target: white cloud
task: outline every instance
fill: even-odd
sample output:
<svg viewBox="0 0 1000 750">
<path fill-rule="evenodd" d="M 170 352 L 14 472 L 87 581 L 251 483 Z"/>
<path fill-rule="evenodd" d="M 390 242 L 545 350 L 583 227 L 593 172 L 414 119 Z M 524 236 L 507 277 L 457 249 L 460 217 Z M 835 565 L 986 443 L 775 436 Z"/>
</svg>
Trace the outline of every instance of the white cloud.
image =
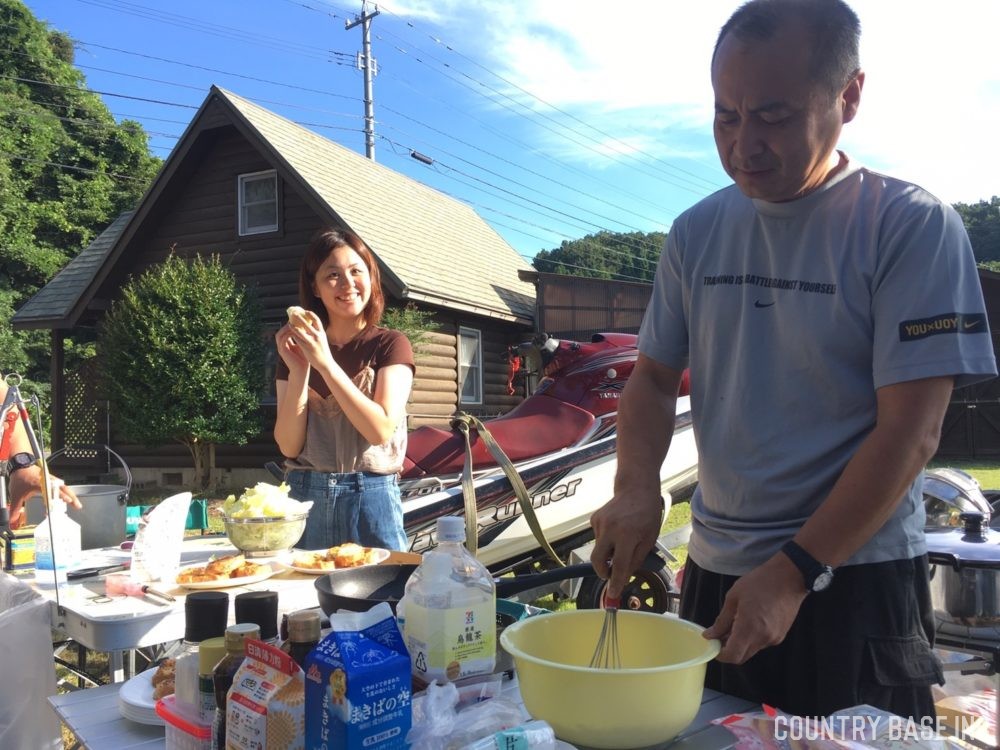
<svg viewBox="0 0 1000 750">
<path fill-rule="evenodd" d="M 622 141 L 605 138 L 602 148 L 615 152 L 632 148 L 666 158 L 689 153 L 704 162 L 715 161 L 710 126 L 712 97 L 708 72 L 711 51 L 719 28 L 739 3 L 720 0 L 685 3 L 674 0 L 635 0 L 627 5 L 583 0 L 412 0 L 404 11 L 441 25 L 456 48 L 475 31 L 476 49 L 461 51 L 543 101 L 567 111 Z M 852 4 L 863 22 L 862 64 L 868 74 L 860 115 L 844 132 L 843 146 L 870 166 L 918 182 L 947 201 L 974 201 L 1000 193 L 999 160 L 994 149 L 1000 130 L 1000 66 L 993 51 L 1000 22 L 1000 3 L 995 0 L 953 0 L 946 4 L 930 0 L 855 0 Z M 538 134 L 561 151 L 573 150 L 587 162 L 594 159 L 594 147 L 579 148 L 549 132 Z M 404 15 L 402 4 L 392 10 Z"/>
</svg>

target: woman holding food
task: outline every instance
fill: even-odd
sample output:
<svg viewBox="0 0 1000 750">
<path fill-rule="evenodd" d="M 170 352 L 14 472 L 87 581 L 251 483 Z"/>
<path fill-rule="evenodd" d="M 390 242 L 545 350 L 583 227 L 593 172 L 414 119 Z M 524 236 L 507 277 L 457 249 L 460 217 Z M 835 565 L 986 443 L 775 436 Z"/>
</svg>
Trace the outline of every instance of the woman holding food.
<svg viewBox="0 0 1000 750">
<path fill-rule="evenodd" d="M 406 443 L 406 405 L 412 386 L 414 363 L 412 348 L 404 334 L 378 326 L 385 305 L 379 270 L 372 253 L 358 236 L 344 229 L 323 229 L 309 245 L 299 270 L 299 296 L 302 307 L 289 308 L 289 322 L 275 334 L 280 361 L 276 373 L 277 417 L 273 435 L 286 461 L 286 478 L 293 499 L 314 501 L 299 547 L 318 550 L 347 542 L 399 550 L 407 548 L 397 476 L 402 467 Z"/>
</svg>

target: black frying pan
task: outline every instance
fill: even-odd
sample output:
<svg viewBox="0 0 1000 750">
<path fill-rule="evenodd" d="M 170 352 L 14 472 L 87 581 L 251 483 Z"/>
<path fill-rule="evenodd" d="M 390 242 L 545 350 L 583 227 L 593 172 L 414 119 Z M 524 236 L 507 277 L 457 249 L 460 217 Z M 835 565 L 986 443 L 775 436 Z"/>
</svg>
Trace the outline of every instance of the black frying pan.
<svg viewBox="0 0 1000 750">
<path fill-rule="evenodd" d="M 380 602 L 388 602 L 394 611 L 396 604 L 403 595 L 406 582 L 417 566 L 410 564 L 387 564 L 383 563 L 338 571 L 317 577 L 314 584 L 317 590 L 319 604 L 327 616 L 341 609 L 353 611 L 366 611 Z M 595 574 L 591 563 L 581 563 L 542 572 L 510 577 L 495 578 L 497 596 L 503 598 L 546 584 Z M 642 566 L 655 570 L 663 567 L 664 559 L 651 552 Z"/>
</svg>

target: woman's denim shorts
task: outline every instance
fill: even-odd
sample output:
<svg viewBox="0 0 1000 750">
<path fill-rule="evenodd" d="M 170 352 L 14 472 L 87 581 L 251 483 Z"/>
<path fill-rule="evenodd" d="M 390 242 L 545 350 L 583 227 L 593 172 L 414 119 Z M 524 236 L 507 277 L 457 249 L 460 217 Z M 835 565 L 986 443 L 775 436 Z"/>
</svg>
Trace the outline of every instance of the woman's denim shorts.
<svg viewBox="0 0 1000 750">
<path fill-rule="evenodd" d="M 290 497 L 302 501 L 313 501 L 303 536 L 297 546 L 312 550 L 327 548 L 347 542 L 353 542 L 366 546 L 405 551 L 409 547 L 403 524 L 401 497 L 396 475 L 386 475 L 363 472 L 331 473 L 295 469 L 288 472 L 285 481 L 290 485 Z"/>
</svg>

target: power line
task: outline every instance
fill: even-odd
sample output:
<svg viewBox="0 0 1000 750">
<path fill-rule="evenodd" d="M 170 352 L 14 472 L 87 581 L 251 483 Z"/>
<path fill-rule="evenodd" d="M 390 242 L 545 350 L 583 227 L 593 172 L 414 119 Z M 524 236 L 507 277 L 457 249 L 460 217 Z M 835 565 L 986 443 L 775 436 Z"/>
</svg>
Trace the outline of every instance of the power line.
<svg viewBox="0 0 1000 750">
<path fill-rule="evenodd" d="M 77 0 L 77 2 L 125 14 L 156 21 L 188 30 L 237 41 L 246 42 L 283 52 L 316 59 L 324 59 L 327 51 L 323 48 L 303 44 L 299 41 L 279 39 L 275 37 L 232 27 L 216 24 L 185 16 L 156 9 L 122 0 Z"/>
<path fill-rule="evenodd" d="M 677 166 L 652 154 L 634 148 L 622 141 L 618 137 L 596 127 L 577 116 L 553 104 L 460 52 L 454 47 L 444 42 L 439 38 L 431 34 L 426 34 L 427 38 L 454 54 L 534 100 L 608 139 L 627 148 L 628 152 L 616 151 L 621 156 L 632 159 L 637 159 L 633 151 L 662 164 L 667 168 L 689 176 L 704 183 L 711 191 L 725 186 Z M 457 71 L 463 76 L 498 95 L 503 97 L 532 113 L 533 110 L 517 100 L 461 71 Z M 431 55 L 415 45 L 412 46 L 419 51 L 447 68 L 458 70 L 447 62 Z M 388 8 L 384 11 L 397 17 L 411 29 L 419 31 L 414 23 L 404 19 Z M 575 133 L 579 132 L 546 115 L 540 115 L 557 125 Z M 588 136 L 584 136 L 600 146 L 604 143 Z M 389 31 L 387 33 L 402 41 L 401 37 Z M 696 186 L 703 190 L 707 188 L 701 186 Z M 404 50 L 396 49 L 405 54 Z"/>
<path fill-rule="evenodd" d="M 127 95 L 92 89 L 88 89 L 70 85 L 60 84 L 15 76 L 0 74 L 0 78 L 10 80 L 26 83 L 48 86 L 56 88 L 72 90 L 82 93 L 88 93 L 130 100 L 189 109 L 198 109 L 197 106 L 142 97 Z"/>
<path fill-rule="evenodd" d="M 159 104 L 163 104 L 171 106 L 179 106 L 195 110 L 195 106 L 166 101 L 159 99 L 154 99 L 143 97 L 137 97 L 102 91 L 94 91 L 93 93 L 105 96 L 116 97 Z M 132 74 L 123 74 L 116 71 L 108 71 L 105 69 L 91 68 L 104 72 L 108 72 L 118 75 L 123 75 L 166 85 L 180 86 L 186 88 L 198 88 L 170 81 L 142 76 L 136 76 Z M 508 191 L 486 180 L 482 180 L 448 165 L 443 165 L 443 167 L 448 169 L 453 172 L 463 175 L 472 180 L 477 180 L 482 184 L 487 186 L 495 190 L 499 190 L 508 194 L 513 194 L 512 191 Z M 210 71 L 223 73 L 253 80 L 270 85 L 281 86 L 291 88 L 302 89 L 305 87 L 300 87 L 293 84 L 285 84 L 275 81 L 269 81 L 266 79 L 260 79 L 250 76 L 244 76 L 241 74 L 234 74 L 223 71 L 217 71 L 213 69 L 204 68 Z M 141 8 L 143 7 L 130 3 L 118 3 L 118 4 L 90 2 L 87 4 L 95 5 L 109 9 L 120 9 L 124 6 L 130 6 L 134 8 Z M 335 126 L 330 126 L 320 123 L 300 123 L 307 126 L 327 128 L 335 130 L 342 130 L 348 132 L 361 132 L 348 128 L 338 128 Z M 485 167 L 463 159 L 465 163 L 486 171 L 491 174 L 504 180 L 510 179 L 506 175 L 502 175 L 496 172 L 490 170 L 486 170 Z M 533 201 L 537 206 L 543 210 L 567 216 L 579 221 L 579 217 L 573 217 L 569 214 L 557 211 L 537 201 Z M 30 79 L 20 79 L 10 76 L 4 76 L 4 77 L 22 81 L 45 85 L 60 85 L 58 84 L 50 84 L 40 81 L 33 81 Z M 158 135 L 162 137 L 172 138 L 176 140 L 177 136 L 163 133 L 159 133 L 156 131 L 148 131 L 148 135 Z M 156 20 L 164 20 L 156 15 L 145 14 L 139 13 L 138 15 Z M 492 153 L 493 158 L 497 158 L 512 166 L 517 167 L 517 165 Z M 604 227 L 592 222 L 587 222 L 591 226 L 603 231 L 607 231 Z M 294 108 L 303 109 L 314 111 L 325 111 L 314 108 L 304 107 L 296 107 Z M 107 45 L 95 45 L 100 47 L 110 49 L 113 51 L 120 49 L 105 46 Z M 346 115 L 342 113 L 332 113 L 338 116 L 345 116 L 356 117 L 356 115 Z M 289 105 L 282 102 L 272 102 L 284 106 L 294 107 L 294 105 Z M 544 176 L 537 172 L 532 173 L 545 179 L 551 179 Z M 165 58 L 154 58 L 162 62 L 170 62 Z M 73 88 L 76 90 L 80 90 L 79 86 L 70 87 L 66 86 L 61 86 L 64 88 Z M 153 58 L 151 55 L 143 55 L 140 53 L 135 53 L 143 57 Z M 418 124 L 428 127 L 425 123 L 422 123 L 418 120 L 414 120 Z M 188 67 L 197 68 L 203 68 L 203 66 L 196 66 L 188 65 Z M 205 31 L 205 33 L 213 33 L 215 32 L 198 29 L 200 31 Z M 73 169 L 72 165 L 63 165 L 67 168 Z M 316 92 L 329 95 L 333 95 L 328 92 Z M 354 98 L 341 95 L 343 98 L 352 99 Z M 510 199 L 501 196 L 504 201 Z M 480 149 L 485 153 L 489 154 L 490 152 Z M 254 101 L 267 101 L 263 100 L 255 99 Z M 179 25 L 183 26 L 184 24 L 173 23 Z M 515 195 L 518 199 L 522 196 Z M 176 18 L 184 18 L 177 15 Z M 497 209 L 489 209 L 495 212 Z M 121 51 L 127 54 L 127 51 Z M 460 139 L 458 142 L 463 143 Z M 307 8 L 310 6 L 302 6 Z M 460 159 L 462 157 L 454 157 Z M 597 196 L 590 196 L 595 198 Z"/>
<path fill-rule="evenodd" d="M 615 161 L 608 153 L 585 143 L 578 139 L 562 134 L 551 125 L 536 120 L 502 101 L 485 97 L 490 101 L 503 107 L 517 116 L 528 120 L 548 131 L 581 147 L 601 157 Z M 707 188 L 682 184 L 669 176 L 645 169 L 638 169 L 639 172 L 677 188 L 691 192 L 700 197 L 705 196 Z M 460 75 L 512 102 L 519 107 L 526 109 L 530 112 L 530 108 L 493 88 L 461 72 Z M 446 78 L 480 95 L 484 95 L 474 87 L 449 74 L 439 71 L 435 71 Z M 407 56 L 432 70 L 436 70 L 421 58 L 411 55 Z M 554 122 L 551 117 L 541 114 L 544 119 Z M 403 54 L 408 54 L 399 47 L 393 47 Z M 556 123 L 560 127 L 575 132 L 563 125 Z M 596 140 L 588 136 L 587 140 Z"/>
<path fill-rule="evenodd" d="M 32 158 L 4 151 L 0 151 L 1 156 L 26 162 L 55 167 L 62 169 L 87 173 L 96 175 L 100 175 L 138 182 L 148 182 L 145 179 L 132 176 L 99 170 L 92 169 Z"/>
<path fill-rule="evenodd" d="M 75 44 L 103 49 L 123 54 L 161 62 L 254 81 L 283 88 L 293 89 L 355 101 L 359 101 L 357 98 L 322 90 L 299 86 L 294 84 L 235 73 L 231 71 L 192 64 L 157 56 L 140 53 L 115 47 L 88 42 L 84 40 L 74 39 Z M 622 206 L 608 202 L 607 200 L 581 190 L 577 187 L 567 185 L 535 171 L 517 164 L 503 157 L 461 139 L 455 137 L 430 125 L 390 107 L 382 107 L 387 111 L 404 118 L 441 135 L 456 141 L 498 160 L 574 191 L 650 222 L 658 221 Z M 88 68 L 118 75 L 132 77 L 132 75 L 102 68 Z M 188 87 L 184 84 L 175 84 L 170 81 L 160 81 L 159 79 L 143 78 L 145 80 Z M 590 176 L 581 170 L 574 170 L 590 179 Z M 355 117 L 342 113 L 332 113 L 338 116 Z M 525 148 L 530 148 L 527 144 L 514 141 Z M 295 106 L 280 102 L 272 102 L 284 106 Z M 485 127 L 485 123 L 473 117 Z M 643 200 L 641 196 L 631 196 Z"/>
<path fill-rule="evenodd" d="M 357 101 L 359 98 L 331 92 L 327 90 L 315 89 L 286 82 L 282 82 L 219 69 L 151 55 L 109 46 L 73 39 L 74 43 L 89 47 L 93 47 L 128 55 L 188 68 L 266 84 L 321 95 Z M 348 58 L 353 66 L 353 56 L 347 53 L 333 52 L 336 55 Z"/>
</svg>

